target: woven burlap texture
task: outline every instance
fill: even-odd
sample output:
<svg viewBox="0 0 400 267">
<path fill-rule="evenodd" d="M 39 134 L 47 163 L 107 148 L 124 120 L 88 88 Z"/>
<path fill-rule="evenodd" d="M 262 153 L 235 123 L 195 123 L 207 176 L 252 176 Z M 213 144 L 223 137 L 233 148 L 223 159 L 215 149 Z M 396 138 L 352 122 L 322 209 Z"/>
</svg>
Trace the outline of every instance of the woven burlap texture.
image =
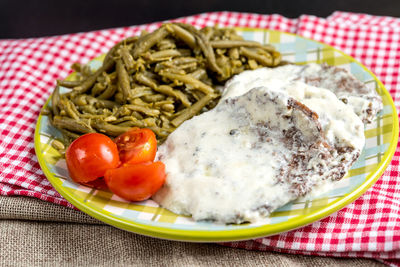
<svg viewBox="0 0 400 267">
<path fill-rule="evenodd" d="M 143 236 L 121 230 L 104 224 L 79 211 L 31 198 L 21 197 L 0 197 L 0 266 L 144 266 L 291 266 L 373 266 L 382 266 L 378 262 L 366 259 L 349 259 L 301 256 L 266 252 L 250 251 L 225 247 L 215 244 L 177 242 L 157 239 Z"/>
</svg>

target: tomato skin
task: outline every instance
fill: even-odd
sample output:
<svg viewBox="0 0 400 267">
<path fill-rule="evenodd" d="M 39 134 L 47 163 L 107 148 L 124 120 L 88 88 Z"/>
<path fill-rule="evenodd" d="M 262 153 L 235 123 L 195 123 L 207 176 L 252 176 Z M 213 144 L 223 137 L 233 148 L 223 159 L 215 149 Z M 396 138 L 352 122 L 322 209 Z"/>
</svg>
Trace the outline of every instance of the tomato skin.
<svg viewBox="0 0 400 267">
<path fill-rule="evenodd" d="M 114 141 L 117 145 L 121 162 L 123 164 L 133 164 L 153 161 L 155 157 L 157 149 L 157 141 L 154 132 L 149 129 L 145 128 L 137 128 L 135 127 L 128 131 L 117 137 Z"/>
<path fill-rule="evenodd" d="M 87 183 L 95 180 L 100 177 L 104 176 L 106 170 L 118 167 L 120 163 L 117 146 L 110 138 L 102 134 L 96 133 L 90 133 L 82 136 L 73 141 L 67 149 L 65 156 L 68 170 L 71 178 L 76 182 L 81 183 Z"/>
<path fill-rule="evenodd" d="M 151 197 L 154 193 L 158 191 L 165 181 L 166 176 L 165 173 L 165 165 L 161 162 L 151 162 L 134 164 L 134 165 L 127 164 L 115 169 L 111 169 L 107 170 L 104 177 L 107 185 L 110 190 L 117 195 L 127 200 L 134 201 L 142 201 Z"/>
<path fill-rule="evenodd" d="M 80 183 L 82 184 L 95 189 L 102 190 L 107 190 L 108 188 L 108 187 L 105 182 L 104 177 L 101 177 L 93 181 L 85 183 Z"/>
</svg>

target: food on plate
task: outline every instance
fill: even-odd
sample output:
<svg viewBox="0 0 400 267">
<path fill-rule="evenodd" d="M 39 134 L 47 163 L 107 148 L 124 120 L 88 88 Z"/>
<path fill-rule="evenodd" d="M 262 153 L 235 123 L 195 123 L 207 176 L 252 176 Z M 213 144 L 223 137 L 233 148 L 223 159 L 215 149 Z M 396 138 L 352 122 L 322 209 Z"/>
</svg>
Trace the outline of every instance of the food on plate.
<svg viewBox="0 0 400 267">
<path fill-rule="evenodd" d="M 153 197 L 162 206 L 176 213 L 190 215 L 196 220 L 210 220 L 223 223 L 255 222 L 268 216 L 272 211 L 297 198 L 306 194 L 319 185 L 333 182 L 342 178 L 361 153 L 365 142 L 363 121 L 354 111 L 353 107 L 344 103 L 330 90 L 309 85 L 298 79 L 291 79 L 288 73 L 278 71 L 281 67 L 268 78 L 259 75 L 247 80 L 240 76 L 250 76 L 259 70 L 240 74 L 227 83 L 222 99 L 214 109 L 186 121 L 168 137 L 164 144 L 160 146 L 156 158 L 165 163 L 167 176 L 165 184 Z"/>
<path fill-rule="evenodd" d="M 91 182 L 101 177 L 103 177 L 107 169 L 116 168 L 120 163 L 117 145 L 108 137 L 104 135 L 96 133 L 90 133 L 84 135 L 77 139 L 68 147 L 65 155 L 67 167 L 71 178 L 76 182 L 81 183 L 86 183 Z"/>
<path fill-rule="evenodd" d="M 234 223 L 255 222 L 266 218 L 273 211 L 291 201 L 307 194 L 321 185 L 332 183 L 343 178 L 361 153 L 365 142 L 363 123 L 370 123 L 382 108 L 382 102 L 375 90 L 365 85 L 344 69 L 324 64 L 281 65 L 281 55 L 271 46 L 245 40 L 232 29 L 208 27 L 198 30 L 190 25 L 179 23 L 166 23 L 152 33 L 143 33 L 138 37 L 130 37 L 118 43 L 106 54 L 102 66 L 93 72 L 87 65 L 73 64 L 77 73 L 73 81 L 60 81 L 51 98 L 51 107 L 44 111 L 53 125 L 63 133 L 65 145 L 72 143 L 67 150 L 67 164 L 74 181 L 97 187 L 105 184 L 114 194 L 131 201 L 142 201 L 151 197 L 162 206 L 178 214 L 190 215 L 196 220 L 209 220 L 221 223 Z M 113 138 L 118 164 L 101 166 L 101 173 L 86 175 L 88 168 L 69 163 L 73 145 L 87 136 L 99 134 L 103 133 Z M 52 146 L 62 150 L 64 145 L 56 140 Z M 60 93 L 60 86 L 70 88 L 66 93 Z"/>
<path fill-rule="evenodd" d="M 133 164 L 137 163 L 150 162 L 154 160 L 156 154 L 157 148 L 157 142 L 155 134 L 150 129 L 144 128 L 137 128 L 135 127 L 133 128 L 114 139 L 117 146 L 120 160 L 122 164 Z"/>
<path fill-rule="evenodd" d="M 247 71 L 236 76 L 226 83 L 222 98 L 225 98 L 240 95 L 254 87 L 261 86 L 267 81 L 273 79 L 284 79 L 288 82 L 295 81 L 301 81 L 307 84 L 328 89 L 332 91 L 338 98 L 348 105 L 352 107 L 354 111 L 364 123 L 370 123 L 374 119 L 376 115 L 382 108 L 382 101 L 375 89 L 367 86 L 356 78 L 350 73 L 344 69 L 334 66 L 329 66 L 326 64 L 317 64 L 314 63 L 305 65 L 296 65 L 290 64 L 272 69 L 262 68 L 252 71 Z"/>
<path fill-rule="evenodd" d="M 51 97 L 51 106 L 43 112 L 49 116 L 51 124 L 62 132 L 66 146 L 72 141 L 83 134 L 97 132 L 113 137 L 117 136 L 127 131 L 132 127 L 148 128 L 155 132 L 157 139 L 160 143 L 180 124 L 191 117 L 214 107 L 217 103 L 220 93 L 216 88 L 234 75 L 250 69 L 262 67 L 275 67 L 281 63 L 281 55 L 271 46 L 245 40 L 232 29 L 226 28 L 206 27 L 199 30 L 190 25 L 181 23 L 166 23 L 152 33 L 143 32 L 140 36 L 126 38 L 118 43 L 108 51 L 101 66 L 96 70 L 92 70 L 89 65 L 73 64 L 72 68 L 76 71 L 75 80 L 59 80 L 58 85 Z M 72 89 L 64 93 L 60 92 L 60 86 Z"/>
<path fill-rule="evenodd" d="M 141 201 L 149 198 L 161 187 L 165 180 L 165 168 L 163 162 L 153 162 L 157 148 L 157 143 L 154 133 L 147 129 L 134 128 L 129 131 L 117 137 L 114 141 L 105 135 L 97 133 L 91 133 L 83 135 L 74 140 L 67 149 L 66 154 L 66 163 L 70 176 L 75 182 L 95 188 L 102 189 L 109 189 L 117 195 L 128 200 L 135 201 Z"/>
<path fill-rule="evenodd" d="M 126 164 L 119 168 L 107 170 L 104 177 L 108 188 L 114 193 L 127 200 L 134 201 L 142 201 L 151 197 L 163 184 L 165 180 L 165 167 L 162 162 L 156 161 L 158 162 L 151 162 L 132 164 Z"/>
</svg>

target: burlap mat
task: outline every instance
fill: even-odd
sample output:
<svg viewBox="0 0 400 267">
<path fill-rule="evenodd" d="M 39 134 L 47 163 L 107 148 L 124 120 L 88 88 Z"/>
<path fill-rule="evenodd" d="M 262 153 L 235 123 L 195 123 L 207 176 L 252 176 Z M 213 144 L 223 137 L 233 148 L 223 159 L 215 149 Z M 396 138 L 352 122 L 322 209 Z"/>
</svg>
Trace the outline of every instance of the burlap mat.
<svg viewBox="0 0 400 267">
<path fill-rule="evenodd" d="M 204 244 L 166 241 L 134 234 L 111 227 L 81 212 L 32 198 L 20 197 L 0 197 L 0 266 L 161 266 L 320 266 L 379 266 L 383 265 L 375 260 L 301 256 L 268 252 L 249 251 L 225 247 L 215 244 Z"/>
</svg>

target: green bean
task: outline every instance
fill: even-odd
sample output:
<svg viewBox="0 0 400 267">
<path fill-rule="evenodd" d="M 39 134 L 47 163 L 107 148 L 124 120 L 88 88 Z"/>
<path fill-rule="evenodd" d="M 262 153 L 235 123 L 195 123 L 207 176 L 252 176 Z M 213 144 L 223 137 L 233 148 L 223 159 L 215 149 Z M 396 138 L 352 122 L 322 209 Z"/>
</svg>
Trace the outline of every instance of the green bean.
<svg viewBox="0 0 400 267">
<path fill-rule="evenodd" d="M 174 49 L 176 48 L 175 40 L 171 38 L 166 38 L 162 40 L 160 40 L 157 44 L 157 45 L 159 49 L 159 50 L 163 50 Z"/>
<path fill-rule="evenodd" d="M 143 122 L 146 126 L 147 127 L 156 126 L 156 119 L 152 117 L 148 117 L 150 118 L 145 118 L 143 121 Z"/>
<path fill-rule="evenodd" d="M 200 30 L 204 35 L 207 40 L 211 40 L 210 39 L 214 34 L 215 32 L 213 28 L 211 27 L 205 27 Z"/>
<path fill-rule="evenodd" d="M 179 57 L 162 63 L 160 63 L 168 67 L 178 67 L 179 69 L 180 65 L 182 65 L 192 63 L 198 63 L 198 59 L 197 59 L 194 57 Z"/>
<path fill-rule="evenodd" d="M 84 113 L 80 115 L 80 118 L 87 119 L 91 119 L 89 120 L 96 119 L 104 119 L 107 117 L 103 114 L 96 114 L 88 113 Z"/>
<path fill-rule="evenodd" d="M 51 116 L 52 114 L 51 108 L 50 110 L 49 107 L 45 107 L 41 110 L 40 114 L 44 116 Z"/>
<path fill-rule="evenodd" d="M 98 69 L 95 73 L 88 77 L 78 86 L 74 87 L 74 91 L 75 90 L 79 93 L 84 93 L 88 91 L 93 85 L 96 81 L 98 76 L 105 71 L 107 71 L 112 68 L 115 62 L 113 61 L 115 60 L 109 60 L 108 62 Z"/>
<path fill-rule="evenodd" d="M 194 36 L 189 32 L 183 28 L 176 24 L 167 24 L 166 26 L 167 30 L 174 34 L 176 37 L 180 39 L 188 45 L 191 49 L 195 49 L 196 47 L 196 40 Z"/>
<path fill-rule="evenodd" d="M 91 126 L 86 124 L 81 121 L 77 121 L 68 117 L 54 116 L 53 120 L 53 124 L 58 128 L 69 130 L 73 132 L 82 133 L 89 133 L 96 132 L 90 127 Z"/>
<path fill-rule="evenodd" d="M 96 82 L 91 90 L 91 95 L 94 96 L 101 94 L 105 89 L 106 87 L 106 85 L 102 83 L 98 82 L 97 83 Z"/>
<path fill-rule="evenodd" d="M 140 37 L 143 37 L 149 34 L 150 33 L 146 30 L 142 30 L 140 34 Z"/>
<path fill-rule="evenodd" d="M 100 114 L 106 116 L 114 116 L 115 110 L 116 112 L 117 107 L 116 107 L 112 109 L 104 108 L 102 109 L 98 109 L 98 114 Z"/>
<path fill-rule="evenodd" d="M 179 23 L 177 24 L 189 31 L 195 36 L 197 43 L 200 47 L 204 55 L 208 61 L 210 69 L 216 72 L 221 75 L 223 75 L 222 71 L 217 65 L 215 59 L 215 55 L 213 50 L 210 44 L 203 34 L 196 29 L 192 26 L 187 24 Z"/>
<path fill-rule="evenodd" d="M 274 51 L 272 52 L 273 60 L 273 66 L 278 66 L 281 62 L 282 57 L 280 53 L 276 51 Z"/>
<path fill-rule="evenodd" d="M 81 84 L 82 82 L 79 80 L 70 81 L 68 80 L 57 80 L 57 85 L 68 88 L 72 88 L 77 86 Z"/>
<path fill-rule="evenodd" d="M 169 97 L 168 99 L 163 100 L 154 102 L 153 105 L 155 107 L 160 107 L 165 104 L 173 104 L 174 102 L 173 98 Z"/>
<path fill-rule="evenodd" d="M 154 94 L 154 91 L 150 88 L 146 86 L 136 86 L 135 88 L 131 90 L 131 98 L 134 99 L 138 98 L 143 96 L 150 95 Z"/>
<path fill-rule="evenodd" d="M 153 32 L 153 33 L 145 35 L 136 42 L 132 52 L 133 56 L 136 60 L 139 56 L 147 51 L 160 40 L 164 38 L 168 35 L 168 31 L 163 27 L 160 27 L 160 28 Z"/>
<path fill-rule="evenodd" d="M 173 112 L 175 108 L 173 104 L 163 104 L 162 106 L 161 104 L 161 109 L 168 111 Z"/>
<path fill-rule="evenodd" d="M 134 117 L 139 120 L 143 120 L 144 118 L 139 112 L 135 111 L 131 111 L 131 116 Z"/>
<path fill-rule="evenodd" d="M 72 101 L 73 101 L 75 105 L 82 106 L 83 106 L 88 104 L 86 99 L 86 95 L 78 95 L 74 97 Z"/>
<path fill-rule="evenodd" d="M 170 63 L 166 64 L 164 62 L 162 63 L 157 63 L 154 69 L 154 71 L 158 73 L 162 71 L 178 74 L 182 74 L 182 75 L 186 74 L 186 72 L 178 67 L 179 66 L 175 66 Z"/>
<path fill-rule="evenodd" d="M 110 124 L 109 123 L 98 120 L 96 120 L 91 124 L 93 124 L 93 128 L 94 127 L 100 132 L 107 134 L 107 135 L 115 137 L 124 133 L 128 131 L 132 127 L 126 127 Z"/>
<path fill-rule="evenodd" d="M 97 108 L 103 108 L 110 109 L 110 110 L 114 108 L 115 107 L 119 107 L 121 106 L 113 101 L 102 99 L 97 99 L 96 104 L 95 104 Z"/>
<path fill-rule="evenodd" d="M 182 92 L 178 90 L 175 90 L 171 87 L 167 85 L 161 85 L 155 89 L 156 91 L 173 97 L 180 101 L 185 107 L 189 107 L 191 104 L 186 95 Z"/>
<path fill-rule="evenodd" d="M 193 52 L 189 49 L 181 48 L 179 48 L 177 49 L 182 57 L 190 57 L 192 53 Z"/>
<path fill-rule="evenodd" d="M 248 64 L 250 68 L 251 69 L 253 70 L 258 68 L 258 66 L 257 62 L 253 59 L 249 59 L 248 62 Z"/>
<path fill-rule="evenodd" d="M 138 120 L 134 121 L 133 120 L 131 121 L 127 120 L 129 121 L 125 121 L 121 123 L 117 124 L 117 126 L 124 127 L 137 127 L 141 128 L 146 127 L 144 123 L 143 122 Z"/>
<path fill-rule="evenodd" d="M 64 144 L 60 141 L 56 139 L 55 139 L 51 142 L 51 146 L 57 150 L 60 151 L 65 150 L 65 148 Z"/>
<path fill-rule="evenodd" d="M 191 118 L 196 115 L 200 112 L 202 108 L 206 106 L 208 102 L 217 97 L 218 96 L 214 95 L 210 94 L 206 95 L 198 101 L 191 106 L 187 108 L 178 116 L 171 121 L 172 125 L 173 125 L 177 127 L 185 121 Z"/>
<path fill-rule="evenodd" d="M 136 42 L 138 39 L 138 37 L 136 36 L 132 37 L 129 37 L 119 42 L 110 49 L 106 55 L 103 62 L 103 66 L 107 64 L 110 61 L 114 61 L 111 59 L 113 59 L 115 55 L 114 54 L 121 45 L 124 44 L 126 45 L 127 44 Z"/>
<path fill-rule="evenodd" d="M 213 50 L 209 44 L 207 40 L 206 40 L 201 36 L 199 36 L 197 37 L 198 43 L 204 54 L 204 55 L 208 61 L 210 69 L 216 72 L 221 75 L 223 75 L 222 71 L 216 63 L 215 59 L 215 55 Z"/>
<path fill-rule="evenodd" d="M 70 117 L 69 111 L 67 109 L 66 100 L 65 102 L 66 97 L 63 95 L 61 95 L 57 105 L 58 109 L 59 107 L 60 113 L 59 115 L 63 116 L 67 116 Z"/>
<path fill-rule="evenodd" d="M 139 121 L 139 122 L 141 121 L 136 118 L 136 117 L 129 115 L 130 116 L 126 116 L 120 117 L 112 122 L 112 124 L 117 124 L 127 121 Z"/>
<path fill-rule="evenodd" d="M 153 89 L 157 88 L 158 85 L 157 85 L 156 81 L 146 76 L 142 73 L 140 73 L 140 72 L 136 74 L 135 77 L 138 82 L 149 87 Z"/>
<path fill-rule="evenodd" d="M 113 73 L 108 74 L 105 72 L 103 72 L 103 76 L 105 81 L 104 81 L 106 85 L 112 84 L 112 82 L 115 78 L 116 80 L 117 75 L 116 72 L 111 72 Z"/>
<path fill-rule="evenodd" d="M 167 50 L 163 50 L 159 51 L 149 54 L 148 58 L 153 62 L 160 61 L 168 60 L 168 59 L 179 56 L 181 55 L 179 51 L 175 49 L 169 49 Z"/>
<path fill-rule="evenodd" d="M 200 69 L 200 68 L 195 71 L 191 73 L 189 73 L 189 75 L 198 80 L 201 80 L 207 77 L 207 73 L 205 69 Z"/>
<path fill-rule="evenodd" d="M 190 85 L 194 88 L 203 92 L 206 94 L 210 94 L 214 92 L 214 89 L 189 75 L 184 75 L 174 74 L 170 73 L 160 72 L 161 75 L 167 78 L 172 81 L 175 80 L 177 80 Z"/>
<path fill-rule="evenodd" d="M 144 107 L 152 107 L 152 104 L 147 103 L 140 98 L 138 98 L 136 99 L 130 100 L 130 104 L 138 105 Z"/>
<path fill-rule="evenodd" d="M 82 65 L 78 62 L 76 62 L 71 65 L 71 69 L 78 73 L 82 71 Z"/>
<path fill-rule="evenodd" d="M 52 106 L 52 114 L 56 116 L 57 114 L 58 116 L 60 111 L 59 111 L 58 107 L 60 99 L 60 95 L 59 88 L 57 85 L 53 93 L 51 98 Z"/>
<path fill-rule="evenodd" d="M 168 112 L 170 111 L 161 110 L 161 114 L 168 118 L 171 118 L 176 117 L 175 114 L 176 113 Z"/>
<path fill-rule="evenodd" d="M 118 86 L 121 91 L 123 97 L 122 102 L 125 103 L 130 96 L 130 89 L 131 91 L 129 77 L 127 72 L 121 60 L 122 59 L 117 59 L 116 64 L 116 68 L 118 80 Z"/>
<path fill-rule="evenodd" d="M 255 60 L 261 64 L 265 66 L 272 66 L 273 64 L 273 60 L 271 56 L 268 53 L 269 57 L 264 56 L 252 51 L 249 49 L 242 47 L 240 49 L 241 54 L 242 54 L 247 57 Z"/>
<path fill-rule="evenodd" d="M 199 60 L 193 57 L 179 57 L 181 58 L 177 58 L 166 63 L 166 64 L 169 63 L 172 65 L 179 66 L 194 63 L 199 63 Z"/>
<path fill-rule="evenodd" d="M 117 118 L 116 117 L 111 115 L 112 116 L 105 117 L 104 120 L 106 122 L 112 122 L 117 120 Z"/>
<path fill-rule="evenodd" d="M 171 128 L 170 121 L 169 117 L 163 114 L 164 115 L 160 115 L 160 117 L 161 123 L 163 128 Z"/>
<path fill-rule="evenodd" d="M 71 117 L 76 120 L 79 120 L 79 116 L 80 114 L 78 110 L 76 108 L 74 104 L 70 100 L 66 99 L 65 100 L 65 106 L 67 114 Z"/>
<path fill-rule="evenodd" d="M 82 112 L 90 114 L 96 114 L 97 111 L 95 107 L 91 105 L 83 105 L 85 106 L 81 106 L 80 108 L 82 111 Z"/>
<path fill-rule="evenodd" d="M 198 62 L 194 62 L 192 63 L 185 64 L 183 65 L 179 65 L 179 68 L 185 71 L 185 73 L 190 72 L 192 72 L 196 70 L 198 66 L 197 63 Z"/>
<path fill-rule="evenodd" d="M 174 130 L 172 129 L 168 129 L 162 128 L 155 126 L 149 126 L 148 128 L 152 130 L 157 136 L 159 140 L 163 138 L 165 138 Z"/>
<path fill-rule="evenodd" d="M 159 101 L 165 100 L 166 98 L 166 96 L 161 94 L 150 94 L 152 95 L 147 95 L 142 97 L 143 100 L 147 102 L 152 103 Z"/>
<path fill-rule="evenodd" d="M 82 78 L 87 78 L 88 77 L 92 75 L 93 73 L 89 65 L 83 65 L 81 68 L 80 74 Z M 83 80 L 85 79 L 81 79 Z"/>
<path fill-rule="evenodd" d="M 117 103 L 122 105 L 125 104 L 124 101 L 123 94 L 121 92 L 117 92 L 114 96 L 114 98 Z"/>
<path fill-rule="evenodd" d="M 139 112 L 145 114 L 149 116 L 158 116 L 160 113 L 160 111 L 156 109 L 153 109 L 139 105 L 135 104 L 126 104 L 125 107 L 131 110 Z"/>
<path fill-rule="evenodd" d="M 195 91 L 191 89 L 189 89 L 191 96 L 195 98 L 196 102 L 197 101 L 203 97 L 204 97 L 205 94 L 203 92 L 199 91 Z"/>
<path fill-rule="evenodd" d="M 235 47 L 236 48 L 232 48 L 228 50 L 228 56 L 232 59 L 236 60 L 239 59 L 240 55 L 239 53 L 239 49 Z"/>
<path fill-rule="evenodd" d="M 145 70 L 140 73 L 142 73 L 147 77 L 151 79 L 156 80 L 159 78 L 159 75 L 153 72 L 146 70 Z"/>
<path fill-rule="evenodd" d="M 116 111 L 112 114 L 117 117 L 126 116 L 130 116 L 132 112 L 132 111 L 127 108 L 124 106 L 120 106 L 120 107 L 116 109 Z"/>
<path fill-rule="evenodd" d="M 85 95 L 80 95 L 78 99 L 77 97 L 74 99 L 74 103 L 80 102 L 81 106 L 92 106 L 96 108 L 102 108 L 111 109 L 120 107 L 120 105 L 119 105 L 113 101 L 103 99 L 99 99 L 89 95 L 87 95 L 83 94 Z"/>
<path fill-rule="evenodd" d="M 105 100 L 110 98 L 114 95 L 117 90 L 117 86 L 116 86 L 113 84 L 108 84 L 105 90 L 96 98 Z"/>
<path fill-rule="evenodd" d="M 270 46 L 250 41 L 246 41 L 232 29 L 221 29 L 217 27 L 209 27 L 199 30 L 189 24 L 175 23 L 167 23 L 152 33 L 142 32 L 141 37 L 131 37 L 119 42 L 111 48 L 105 57 L 102 66 L 93 72 L 88 65 L 73 64 L 73 68 L 77 72 L 75 81 L 57 81 L 58 86 L 51 96 L 51 110 L 46 110 L 51 123 L 63 133 L 66 142 L 73 140 L 81 134 L 95 131 L 114 136 L 123 132 L 132 127 L 150 127 L 156 134 L 159 142 L 163 141 L 167 135 L 185 120 L 208 109 L 212 109 L 217 103 L 219 94 L 217 86 L 234 75 L 248 69 L 282 64 L 281 55 Z M 60 95 L 59 86 L 74 89 Z"/>
<path fill-rule="evenodd" d="M 123 61 L 127 69 L 132 69 L 134 66 L 134 61 L 132 56 L 129 51 L 129 50 L 126 46 L 122 46 L 121 48 L 120 46 L 120 53 Z"/>
</svg>

